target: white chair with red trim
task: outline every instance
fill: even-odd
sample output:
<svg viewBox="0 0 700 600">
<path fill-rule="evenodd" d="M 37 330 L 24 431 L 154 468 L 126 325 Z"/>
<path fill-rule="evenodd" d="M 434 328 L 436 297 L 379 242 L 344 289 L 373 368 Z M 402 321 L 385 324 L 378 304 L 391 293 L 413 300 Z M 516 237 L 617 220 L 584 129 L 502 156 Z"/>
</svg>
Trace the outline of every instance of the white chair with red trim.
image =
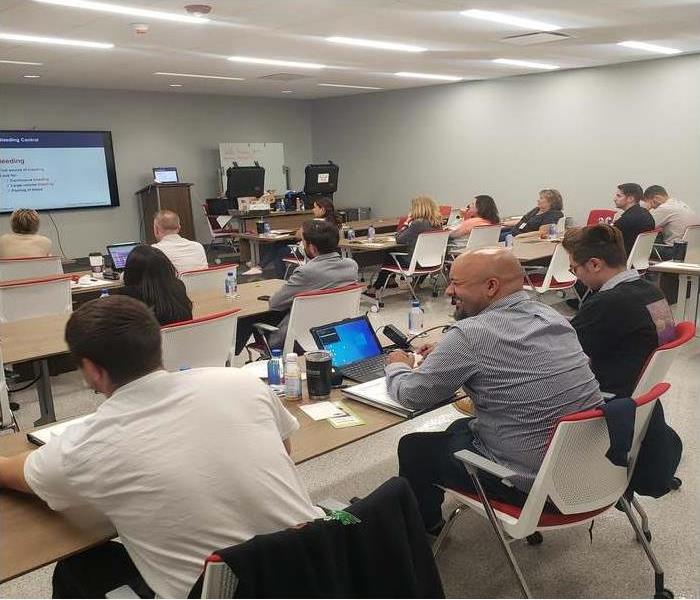
<svg viewBox="0 0 700 600">
<path fill-rule="evenodd" d="M 282 356 L 295 351 L 295 341 L 304 351 L 315 350 L 317 346 L 310 332 L 311 328 L 358 316 L 360 312 L 360 298 L 365 285 L 354 283 L 343 287 L 303 292 L 295 296 L 290 313 Z M 256 342 L 247 347 L 250 356 L 250 350 L 253 350 L 268 358 L 272 352 L 267 340 L 271 334 L 278 332 L 279 328 L 263 323 L 257 323 L 253 325 L 256 332 Z"/>
<path fill-rule="evenodd" d="M 650 231 L 639 233 L 627 258 L 627 268 L 637 270 L 641 274 L 645 273 L 648 269 L 650 264 L 649 260 L 654 246 L 654 243 L 660 230 L 656 229 Z"/>
<path fill-rule="evenodd" d="M 556 243 L 555 249 L 549 264 L 544 273 L 541 267 L 525 267 L 525 273 L 524 290 L 533 291 L 537 294 L 538 298 L 550 291 L 564 291 L 568 289 L 573 288 L 577 280 L 576 276 L 570 271 L 570 262 L 568 254 L 561 243 Z"/>
<path fill-rule="evenodd" d="M 60 314 L 72 312 L 71 275 L 59 275 L 50 277 L 7 282 L 0 282 L 0 322 L 6 322 L 48 315 Z"/>
<path fill-rule="evenodd" d="M 283 257 L 282 261 L 286 266 L 284 277 L 285 281 L 289 276 L 297 267 L 303 265 L 306 261 L 306 257 L 301 247 L 297 244 L 289 244 L 288 246 L 290 250 L 290 255 Z"/>
<path fill-rule="evenodd" d="M 655 403 L 671 387 L 666 383 L 662 383 L 635 399 L 637 407 L 632 445 L 628 457 L 628 467 L 616 466 L 606 458 L 610 443 L 606 421 L 601 410 L 597 409 L 572 414 L 559 420 L 540 468 L 523 507 L 488 499 L 478 476 L 481 470 L 506 481 L 515 475 L 511 470 L 481 456 L 465 450 L 456 452 L 454 456 L 464 464 L 477 492 L 470 493 L 447 489 L 447 493 L 462 504 L 450 516 L 434 546 L 436 556 L 451 527 L 464 508 L 470 508 L 489 520 L 525 597 L 531 597 L 529 589 L 510 547 L 512 540 L 525 539 L 540 532 L 571 527 L 588 523 L 617 504 L 627 516 L 655 571 L 655 597 L 672 598 L 672 593 L 664 588 L 664 573 L 624 494 L 629 485 L 642 441 L 645 435 Z M 548 501 L 556 507 L 558 513 L 548 508 Z"/>
<path fill-rule="evenodd" d="M 48 256 L 46 257 L 34 257 L 0 258 L 0 281 L 40 278 L 63 274 L 63 269 L 60 256 Z"/>
<path fill-rule="evenodd" d="M 209 214 L 206 203 L 202 207 L 211 237 L 210 248 L 214 247 L 217 241 L 231 246 L 234 251 L 237 250 L 237 242 L 236 235 L 239 231 L 229 225 L 234 220 L 224 216 L 222 220 L 226 221 L 225 226 L 222 226 L 219 216 Z"/>
<path fill-rule="evenodd" d="M 379 272 L 386 271 L 391 275 L 397 275 L 403 277 L 407 283 L 412 297 L 417 300 L 416 292 L 412 281 L 413 277 L 428 276 L 436 277 L 433 287 L 433 295 L 437 295 L 436 288 L 438 275 L 445 279 L 443 270 L 449 235 L 449 231 L 432 231 L 419 234 L 408 268 L 404 268 L 398 260 L 398 256 L 407 256 L 407 253 L 395 252 L 390 252 L 395 264 L 387 264 L 380 267 Z M 382 297 L 390 278 L 388 276 L 382 288 L 378 290 L 377 297 L 380 306 L 383 306 Z"/>
<path fill-rule="evenodd" d="M 237 271 L 238 265 L 234 264 L 211 266 L 205 269 L 182 272 L 179 277 L 184 283 L 188 295 L 199 293 L 214 292 L 220 291 L 223 296 L 225 285 L 225 281 L 229 272 Z"/>
<path fill-rule="evenodd" d="M 175 371 L 186 368 L 225 366 L 232 360 L 237 326 L 237 320 L 239 309 L 234 309 L 164 326 L 161 329 L 162 339 L 163 365 L 166 370 Z"/>
</svg>

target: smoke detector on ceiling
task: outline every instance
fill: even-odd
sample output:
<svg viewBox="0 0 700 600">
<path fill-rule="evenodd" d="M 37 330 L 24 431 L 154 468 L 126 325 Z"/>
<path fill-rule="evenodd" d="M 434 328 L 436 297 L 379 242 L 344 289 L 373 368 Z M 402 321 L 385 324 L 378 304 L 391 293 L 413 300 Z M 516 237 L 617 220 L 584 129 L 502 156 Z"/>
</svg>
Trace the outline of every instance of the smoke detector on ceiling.
<svg viewBox="0 0 700 600">
<path fill-rule="evenodd" d="M 201 17 L 206 15 L 210 13 L 212 9 L 211 5 L 201 4 L 189 4 L 184 7 L 187 13 L 197 17 Z"/>
</svg>

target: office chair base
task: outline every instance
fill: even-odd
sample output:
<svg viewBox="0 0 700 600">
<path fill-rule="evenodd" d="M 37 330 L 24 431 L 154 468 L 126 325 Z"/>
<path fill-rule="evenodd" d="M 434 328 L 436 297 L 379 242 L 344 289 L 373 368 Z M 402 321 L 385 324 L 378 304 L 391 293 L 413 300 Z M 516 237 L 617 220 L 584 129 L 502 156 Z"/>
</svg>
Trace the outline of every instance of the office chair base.
<svg viewBox="0 0 700 600">
<path fill-rule="evenodd" d="M 544 540 L 541 532 L 536 532 L 526 537 L 526 540 L 528 544 L 534 546 L 542 544 Z"/>
</svg>

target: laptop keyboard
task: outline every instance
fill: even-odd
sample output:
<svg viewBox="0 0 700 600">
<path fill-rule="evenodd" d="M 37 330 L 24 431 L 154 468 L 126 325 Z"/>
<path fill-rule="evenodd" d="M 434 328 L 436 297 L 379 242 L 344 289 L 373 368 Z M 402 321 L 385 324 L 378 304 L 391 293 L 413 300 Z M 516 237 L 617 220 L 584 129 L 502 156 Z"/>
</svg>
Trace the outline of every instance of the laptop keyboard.
<svg viewBox="0 0 700 600">
<path fill-rule="evenodd" d="M 339 370 L 345 377 L 361 383 L 384 377 L 385 373 L 385 355 L 381 354 L 374 357 L 360 361 L 356 363 L 342 367 Z"/>
</svg>

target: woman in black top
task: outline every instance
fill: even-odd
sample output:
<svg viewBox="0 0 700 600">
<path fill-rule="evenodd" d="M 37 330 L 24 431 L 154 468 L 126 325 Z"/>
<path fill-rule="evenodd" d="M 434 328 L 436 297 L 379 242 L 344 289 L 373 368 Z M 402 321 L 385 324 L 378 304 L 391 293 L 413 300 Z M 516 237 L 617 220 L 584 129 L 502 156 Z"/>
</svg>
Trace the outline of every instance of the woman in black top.
<svg viewBox="0 0 700 600">
<path fill-rule="evenodd" d="M 315 220 L 316 219 L 322 219 L 340 228 L 342 224 L 342 221 L 339 215 L 337 214 L 332 200 L 326 197 L 322 197 L 314 201 L 313 210 Z"/>
<path fill-rule="evenodd" d="M 557 224 L 559 220 L 564 216 L 563 212 L 563 200 L 560 192 L 555 189 L 544 189 L 539 192 L 539 196 L 537 207 L 533 209 L 523 216 L 516 226 L 512 230 L 513 236 L 528 234 L 533 237 L 537 235 L 541 237 L 546 237 L 548 233 L 548 228 L 550 224 Z"/>
<path fill-rule="evenodd" d="M 192 319 L 192 303 L 188 296 L 183 282 L 177 277 L 177 273 L 173 265 L 164 253 L 158 249 L 147 245 L 138 245 L 130 252 L 126 261 L 124 272 L 124 293 L 143 302 L 152 309 L 157 320 L 163 325 Z"/>
</svg>

